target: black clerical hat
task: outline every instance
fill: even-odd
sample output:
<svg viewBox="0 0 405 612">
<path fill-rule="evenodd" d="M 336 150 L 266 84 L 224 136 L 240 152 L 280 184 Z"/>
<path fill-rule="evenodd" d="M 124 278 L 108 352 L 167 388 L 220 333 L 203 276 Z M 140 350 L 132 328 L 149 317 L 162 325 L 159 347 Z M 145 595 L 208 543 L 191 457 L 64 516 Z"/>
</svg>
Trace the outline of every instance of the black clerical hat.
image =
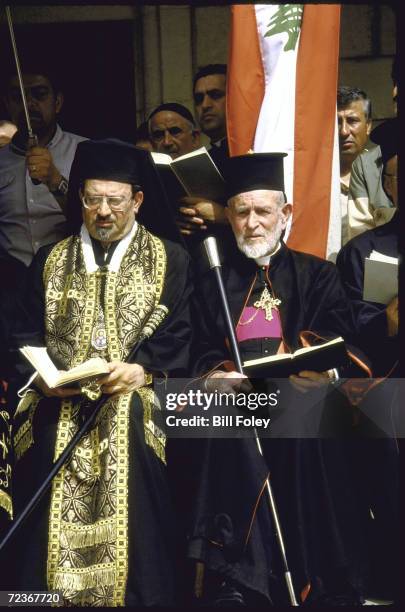
<svg viewBox="0 0 405 612">
<path fill-rule="evenodd" d="M 372 141 L 380 146 L 384 163 L 390 159 L 398 153 L 398 140 L 399 136 L 398 131 L 399 127 L 397 118 L 393 118 L 388 120 L 381 124 L 372 131 L 370 137 Z"/>
<path fill-rule="evenodd" d="M 232 157 L 228 158 L 224 166 L 223 171 L 227 189 L 227 197 L 230 198 L 240 193 L 256 190 L 264 189 L 284 192 L 284 178 L 283 159 L 287 153 L 253 153 L 247 155 Z"/>
<path fill-rule="evenodd" d="M 137 185 L 142 184 L 140 169 L 139 167 L 141 158 L 145 156 L 145 152 L 137 148 L 134 145 L 112 138 L 101 140 L 87 140 L 79 143 L 77 147 L 71 170 L 70 183 L 81 185 L 87 179 L 93 179 L 108 180 Z"/>
</svg>

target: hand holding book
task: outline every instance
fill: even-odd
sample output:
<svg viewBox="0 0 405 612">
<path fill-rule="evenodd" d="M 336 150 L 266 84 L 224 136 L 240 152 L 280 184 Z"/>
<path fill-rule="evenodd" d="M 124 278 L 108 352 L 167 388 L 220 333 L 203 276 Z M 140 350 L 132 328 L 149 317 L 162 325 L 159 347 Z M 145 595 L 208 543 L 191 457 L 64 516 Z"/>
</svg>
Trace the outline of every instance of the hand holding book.
<svg viewBox="0 0 405 612">
<path fill-rule="evenodd" d="M 327 372 L 317 372 L 304 370 L 296 374 L 290 375 L 289 379 L 294 388 L 298 391 L 305 393 L 319 389 L 329 384 L 330 382 L 330 377 Z"/>
<path fill-rule="evenodd" d="M 142 365 L 136 364 L 131 364 L 119 361 L 113 361 L 108 364 L 110 370 L 108 375 L 104 376 L 98 380 L 103 393 L 111 395 L 128 393 L 136 390 L 146 384 L 146 373 Z"/>
<path fill-rule="evenodd" d="M 93 379 L 105 374 L 109 373 L 109 366 L 105 359 L 98 357 L 92 358 L 81 364 L 74 367 L 69 370 L 58 370 L 48 354 L 46 347 L 41 347 L 25 346 L 19 349 L 26 359 L 30 362 L 41 378 L 49 390 L 61 387 L 81 381 Z M 76 391 L 80 394 L 80 389 L 70 389 Z M 52 392 L 52 395 L 61 395 L 60 393 L 56 394 Z"/>
<path fill-rule="evenodd" d="M 199 230 L 207 230 L 207 223 L 222 224 L 228 224 L 224 206 L 211 200 L 205 200 L 204 199 L 188 196 L 180 200 L 179 216 L 178 225 L 181 232 L 185 235 L 190 235 Z"/>
</svg>

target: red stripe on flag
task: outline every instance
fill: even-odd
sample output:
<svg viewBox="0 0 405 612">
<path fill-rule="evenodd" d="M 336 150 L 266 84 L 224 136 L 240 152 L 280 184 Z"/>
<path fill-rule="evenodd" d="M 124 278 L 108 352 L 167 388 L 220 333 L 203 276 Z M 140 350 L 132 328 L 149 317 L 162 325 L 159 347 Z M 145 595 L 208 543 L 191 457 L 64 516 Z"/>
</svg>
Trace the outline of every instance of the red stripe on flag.
<svg viewBox="0 0 405 612">
<path fill-rule="evenodd" d="M 336 98 L 338 74 L 340 5 L 305 5 L 297 61 L 296 84 L 295 137 L 293 219 L 288 245 L 292 248 L 322 257 L 326 257 L 329 221 L 334 134 L 336 117 Z"/>
<path fill-rule="evenodd" d="M 253 147 L 256 128 L 264 93 L 264 75 L 254 5 L 234 5 L 231 9 L 231 27 L 227 85 L 227 129 L 229 148 L 231 156 L 245 154 Z"/>
</svg>

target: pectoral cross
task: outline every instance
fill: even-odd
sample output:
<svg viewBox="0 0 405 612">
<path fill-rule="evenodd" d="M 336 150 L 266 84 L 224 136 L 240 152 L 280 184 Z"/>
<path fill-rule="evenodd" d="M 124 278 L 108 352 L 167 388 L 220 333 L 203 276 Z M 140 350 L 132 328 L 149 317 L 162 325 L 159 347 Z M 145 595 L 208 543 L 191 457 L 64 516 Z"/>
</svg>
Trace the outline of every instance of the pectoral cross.
<svg viewBox="0 0 405 612">
<path fill-rule="evenodd" d="M 262 308 L 265 312 L 265 319 L 270 322 L 273 318 L 272 309 L 275 308 L 281 304 L 281 300 L 273 297 L 268 290 L 267 285 L 263 290 L 259 300 L 254 303 L 254 307 L 258 308 Z"/>
</svg>

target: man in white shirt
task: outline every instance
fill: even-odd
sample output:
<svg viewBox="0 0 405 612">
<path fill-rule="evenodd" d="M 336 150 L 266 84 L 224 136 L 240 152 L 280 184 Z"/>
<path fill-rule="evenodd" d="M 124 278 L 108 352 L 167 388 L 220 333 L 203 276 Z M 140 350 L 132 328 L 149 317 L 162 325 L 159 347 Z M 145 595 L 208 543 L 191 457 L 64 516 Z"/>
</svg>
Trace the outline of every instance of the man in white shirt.
<svg viewBox="0 0 405 612">
<path fill-rule="evenodd" d="M 63 105 L 63 95 L 55 83 L 53 78 L 40 68 L 34 68 L 22 76 L 32 128 L 38 139 L 38 145 L 27 149 L 27 129 L 23 105 L 17 77 L 12 74 L 6 83 L 4 101 L 12 121 L 17 125 L 18 129 L 11 142 L 0 150 L 0 251 L 17 258 L 28 266 L 40 247 L 63 238 L 66 233 L 66 221 L 63 209 L 63 204 L 67 189 L 70 170 L 77 144 L 85 138 L 63 131 L 57 123 L 57 117 Z"/>
<path fill-rule="evenodd" d="M 338 88 L 337 97 L 337 108 L 339 139 L 340 163 L 340 175 L 342 218 L 342 244 L 344 244 L 349 240 L 348 213 L 349 184 L 351 177 L 352 164 L 365 148 L 372 127 L 371 112 L 371 102 L 364 91 L 357 88 L 342 86 Z"/>
<path fill-rule="evenodd" d="M 369 151 L 365 150 L 353 163 L 350 181 L 350 192 L 348 202 L 348 222 L 349 240 L 365 231 L 390 221 L 395 211 L 393 204 L 386 194 L 383 185 L 383 161 L 380 147 L 375 147 Z M 392 95 L 394 116 L 397 115 L 398 79 L 398 59 L 394 58 L 391 74 L 393 85 Z M 373 140 L 373 134 L 370 139 Z"/>
</svg>

